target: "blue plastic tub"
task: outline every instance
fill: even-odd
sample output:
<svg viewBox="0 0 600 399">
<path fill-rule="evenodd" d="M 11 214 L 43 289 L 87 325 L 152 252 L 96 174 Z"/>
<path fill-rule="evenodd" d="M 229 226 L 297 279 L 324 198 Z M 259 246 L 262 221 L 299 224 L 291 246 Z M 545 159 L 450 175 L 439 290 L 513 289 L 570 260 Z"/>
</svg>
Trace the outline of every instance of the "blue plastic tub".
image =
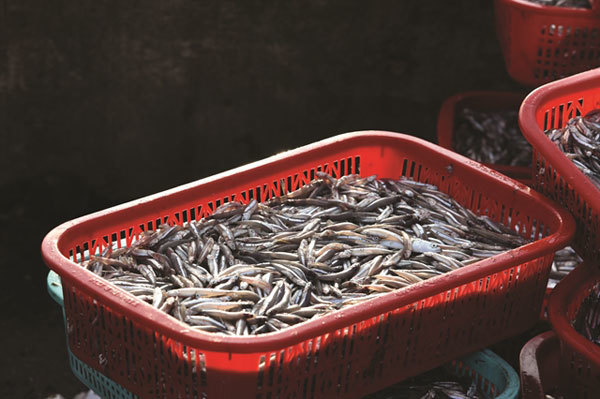
<svg viewBox="0 0 600 399">
<path fill-rule="evenodd" d="M 485 399 L 517 399 L 520 388 L 520 378 L 512 367 L 492 351 L 485 349 L 451 362 L 445 366 L 448 371 L 457 376 L 469 375 L 476 380 L 481 392 L 485 395 Z M 104 399 L 133 399 L 138 397 L 78 359 L 72 353 L 67 342 L 68 355 L 72 371 L 80 381 Z M 50 271 L 47 278 L 47 285 L 49 294 L 63 309 L 63 319 L 64 313 L 63 292 L 60 278 L 55 272 Z"/>
</svg>

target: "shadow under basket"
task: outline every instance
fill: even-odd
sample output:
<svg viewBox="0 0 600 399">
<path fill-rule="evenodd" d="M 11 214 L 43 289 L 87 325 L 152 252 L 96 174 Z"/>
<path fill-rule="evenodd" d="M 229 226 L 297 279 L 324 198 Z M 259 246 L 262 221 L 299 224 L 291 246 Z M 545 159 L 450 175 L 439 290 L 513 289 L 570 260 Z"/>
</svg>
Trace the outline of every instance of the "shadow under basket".
<svg viewBox="0 0 600 399">
<path fill-rule="evenodd" d="M 70 221 L 52 230 L 41 243 L 44 262 L 61 277 L 69 350 L 82 362 L 141 398 L 215 398 L 228 397 L 262 399 L 275 398 L 358 398 L 527 330 L 538 318 L 554 253 L 570 241 L 575 227 L 571 216 L 539 193 L 480 164 L 425 141 L 407 135 L 374 131 L 343 134 L 179 187 Z M 404 176 L 435 185 L 471 211 L 505 224 L 533 242 L 476 263 L 280 331 L 256 336 L 231 336 L 197 331 L 82 268 L 77 263 L 109 246 L 131 245 L 144 230 L 152 230 L 162 223 L 180 224 L 205 217 L 224 202 L 257 200 L 261 202 L 300 188 L 313 179 L 318 170 L 336 177 L 352 173 L 397 179 Z"/>
<path fill-rule="evenodd" d="M 476 382 L 485 399 L 517 399 L 519 391 L 519 378 L 514 369 L 500 357 L 488 349 L 484 349 L 453 361 L 443 366 L 446 371 L 458 377 L 468 376 Z M 73 372 L 79 380 L 103 399 L 134 399 L 139 398 L 123 387 L 106 377 L 75 357 L 67 346 L 70 365 Z M 62 308 L 64 307 L 60 277 L 51 270 L 47 278 L 47 286 L 49 294 Z"/>
</svg>

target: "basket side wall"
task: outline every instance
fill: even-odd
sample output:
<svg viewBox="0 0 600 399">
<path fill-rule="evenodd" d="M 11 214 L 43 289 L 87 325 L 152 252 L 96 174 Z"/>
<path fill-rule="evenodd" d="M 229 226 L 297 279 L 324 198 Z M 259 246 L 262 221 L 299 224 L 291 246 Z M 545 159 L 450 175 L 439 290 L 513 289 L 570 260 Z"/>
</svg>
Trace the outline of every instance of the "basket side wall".
<svg viewBox="0 0 600 399">
<path fill-rule="evenodd" d="M 560 365 L 562 373 L 566 378 L 561 378 L 562 388 L 562 392 L 568 393 L 569 398 L 585 399 L 594 397 L 600 388 L 600 364 L 595 364 L 589 361 L 589 354 L 584 354 L 580 352 L 565 341 L 561 339 L 560 346 Z M 576 290 L 571 291 L 567 297 L 566 310 L 566 317 L 569 324 L 575 319 L 583 301 L 590 293 L 594 285 L 600 281 L 600 275 L 593 278 L 579 283 Z M 579 334 L 572 327 L 570 330 L 564 333 L 572 335 Z M 591 341 L 589 345 L 594 345 Z"/>
<path fill-rule="evenodd" d="M 461 286 L 349 326 L 273 352 L 243 354 L 211 352 L 200 348 L 191 348 L 98 304 L 84 293 L 64 283 L 69 345 L 76 357 L 140 397 L 179 398 L 202 398 L 236 397 L 343 398 L 359 397 L 520 332 L 530 326 L 540 307 L 549 256 Z M 522 303 L 532 304 L 523 308 Z"/>
<path fill-rule="evenodd" d="M 553 254 L 549 254 L 470 282 L 457 282 L 453 288 L 349 325 L 274 351 L 241 353 L 212 351 L 180 342 L 103 305 L 63 277 L 69 347 L 79 359 L 141 397 L 182 398 L 248 397 L 255 398 L 288 397 L 309 398 L 358 397 L 525 330 L 536 321 L 544 294 Z M 94 253 L 122 238 L 128 245 L 144 230 L 162 222 L 179 223 L 206 215 L 222 202 L 255 198 L 262 200 L 296 189 L 310 181 L 317 169 L 338 176 L 349 173 L 376 174 L 382 178 L 412 177 L 416 180 L 435 184 L 462 204 L 479 213 L 509 225 L 525 236 L 539 239 L 557 230 L 558 220 L 549 219 L 547 206 L 541 206 L 518 190 L 494 190 L 499 183 L 485 174 L 454 162 L 451 157 L 441 154 L 433 155 L 422 146 L 410 141 L 399 143 L 389 138 L 370 138 L 331 146 L 291 161 L 287 160 L 191 189 L 191 193 L 172 195 L 170 207 L 158 212 L 143 207 L 126 222 L 113 215 L 106 219 L 114 225 L 90 224 L 99 228 L 86 236 L 73 230 L 61 251 L 79 262 L 87 251 Z"/>
<path fill-rule="evenodd" d="M 524 7 L 518 3 L 510 0 L 495 0 L 497 32 L 502 48 L 506 66 L 510 76 L 524 85 L 535 86 L 600 66 L 600 19 L 591 10 L 587 11 L 582 10 L 578 15 L 564 15 L 559 7 L 546 7 L 544 12 L 528 7 Z"/>
<path fill-rule="evenodd" d="M 577 222 L 575 238 L 573 242 L 574 248 L 585 258 L 593 259 L 600 255 L 600 236 L 599 232 L 600 220 L 600 198 L 584 198 L 577 189 L 567 182 L 550 162 L 533 145 L 534 188 L 561 204 L 571 212 Z M 600 107 L 600 90 L 590 89 L 579 93 L 559 96 L 539 106 L 536 112 L 536 117 L 539 127 L 543 130 L 562 128 L 567 121 L 577 116 L 584 115 L 588 112 Z M 565 156 L 564 162 L 568 162 Z"/>
</svg>

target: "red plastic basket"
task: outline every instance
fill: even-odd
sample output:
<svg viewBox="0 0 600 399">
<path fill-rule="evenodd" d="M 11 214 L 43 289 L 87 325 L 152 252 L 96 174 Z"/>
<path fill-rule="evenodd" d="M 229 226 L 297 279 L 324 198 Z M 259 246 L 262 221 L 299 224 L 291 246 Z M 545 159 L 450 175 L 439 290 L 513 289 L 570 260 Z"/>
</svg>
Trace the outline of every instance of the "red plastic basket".
<svg viewBox="0 0 600 399">
<path fill-rule="evenodd" d="M 600 69 L 583 73 L 548 84 L 537 89 L 528 95 L 522 105 L 519 116 L 519 121 L 523 134 L 533 147 L 534 188 L 562 204 L 574 215 L 577 223 L 576 237 L 571 246 L 585 259 L 593 259 L 600 255 L 600 192 L 578 168 L 544 134 L 544 130 L 562 127 L 567 121 L 574 117 L 600 107 Z"/>
<path fill-rule="evenodd" d="M 539 5 L 525 0 L 495 0 L 495 11 L 497 35 L 501 45 L 506 67 L 510 76 L 525 86 L 538 86 L 547 82 L 600 66 L 600 1 L 594 1 L 592 10 Z"/>
<path fill-rule="evenodd" d="M 467 107 L 477 111 L 492 111 L 513 110 L 517 112 L 526 94 L 507 92 L 481 91 L 474 91 L 457 94 L 449 98 L 443 103 L 438 117 L 437 130 L 437 140 L 439 145 L 450 150 L 454 150 L 453 145 L 453 137 L 455 126 L 455 119 L 457 114 Z M 532 171 L 530 167 L 525 167 L 484 163 L 485 165 L 510 177 L 517 179 L 525 184 L 531 177 Z"/>
<path fill-rule="evenodd" d="M 519 355 L 521 390 L 521 399 L 546 399 L 545 393 L 555 392 L 559 389 L 558 385 L 561 375 L 558 367 L 560 355 L 559 340 L 553 331 L 547 331 L 533 338 L 524 345 Z"/>
<path fill-rule="evenodd" d="M 275 398 L 357 398 L 525 330 L 537 320 L 554 252 L 571 240 L 575 225 L 569 214 L 533 190 L 468 159 L 417 138 L 388 132 L 361 132 L 337 136 L 186 185 L 70 221 L 52 230 L 42 242 L 42 256 L 47 265 L 62 277 L 69 348 L 76 357 L 140 397 Z M 253 198 L 263 201 L 306 185 L 318 170 L 337 176 L 352 173 L 389 178 L 405 176 L 433 184 L 475 212 L 502 222 L 536 241 L 516 249 L 386 295 L 277 332 L 255 337 L 230 337 L 196 331 L 73 263 L 110 245 L 130 244 L 141 232 L 163 222 L 180 223 L 208 215 L 222 202 L 234 200 L 246 202 Z"/>
<path fill-rule="evenodd" d="M 572 327 L 571 323 L 575 318 L 582 302 L 589 294 L 594 285 L 600 281 L 600 272 L 594 263 L 584 263 L 575 269 L 559 282 L 552 292 L 549 302 L 549 319 L 560 341 L 561 387 L 561 391 L 566 394 L 566 398 L 596 398 L 600 389 L 600 347 L 589 341 Z"/>
</svg>

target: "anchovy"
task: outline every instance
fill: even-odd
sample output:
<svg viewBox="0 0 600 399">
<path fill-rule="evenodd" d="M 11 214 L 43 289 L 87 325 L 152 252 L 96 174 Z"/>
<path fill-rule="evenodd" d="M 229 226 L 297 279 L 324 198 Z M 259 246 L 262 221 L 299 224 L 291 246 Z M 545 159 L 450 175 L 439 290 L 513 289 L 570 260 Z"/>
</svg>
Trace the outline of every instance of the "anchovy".
<svg viewBox="0 0 600 399">
<path fill-rule="evenodd" d="M 564 127 L 557 129 L 551 129 L 544 132 L 554 143 L 595 186 L 600 190 L 600 110 L 594 110 L 584 116 L 578 116 L 567 121 Z"/>
<path fill-rule="evenodd" d="M 128 248 L 106 248 L 81 264 L 85 268 L 198 331 L 231 335 L 255 335 L 282 330 L 341 308 L 373 299 L 392 291 L 430 279 L 516 247 L 536 237 L 522 237 L 511 229 L 486 216 L 478 216 L 432 185 L 407 179 L 392 180 L 348 175 L 338 178 L 319 173 L 317 179 L 300 189 L 262 203 L 252 199 L 247 205 L 234 202 L 225 203 L 209 217 L 179 225 L 160 225 L 156 231 L 147 231 Z M 558 259 L 556 263 L 565 268 L 573 261 Z"/>
<path fill-rule="evenodd" d="M 600 345 L 600 284 L 596 282 L 587 295 L 581 302 L 572 323 L 573 328 L 587 339 L 597 345 Z"/>
<path fill-rule="evenodd" d="M 553 288 L 557 283 L 582 262 L 582 260 L 574 250 L 570 247 L 567 247 L 555 252 L 548 283 L 548 288 Z"/>
<path fill-rule="evenodd" d="M 466 107 L 459 112 L 456 118 L 456 123 L 452 137 L 452 145 L 455 151 L 479 162 L 517 166 L 530 166 L 532 158 L 532 150 L 530 145 L 521 133 L 519 128 L 517 110 L 502 110 L 486 112 L 478 111 Z"/>
</svg>

